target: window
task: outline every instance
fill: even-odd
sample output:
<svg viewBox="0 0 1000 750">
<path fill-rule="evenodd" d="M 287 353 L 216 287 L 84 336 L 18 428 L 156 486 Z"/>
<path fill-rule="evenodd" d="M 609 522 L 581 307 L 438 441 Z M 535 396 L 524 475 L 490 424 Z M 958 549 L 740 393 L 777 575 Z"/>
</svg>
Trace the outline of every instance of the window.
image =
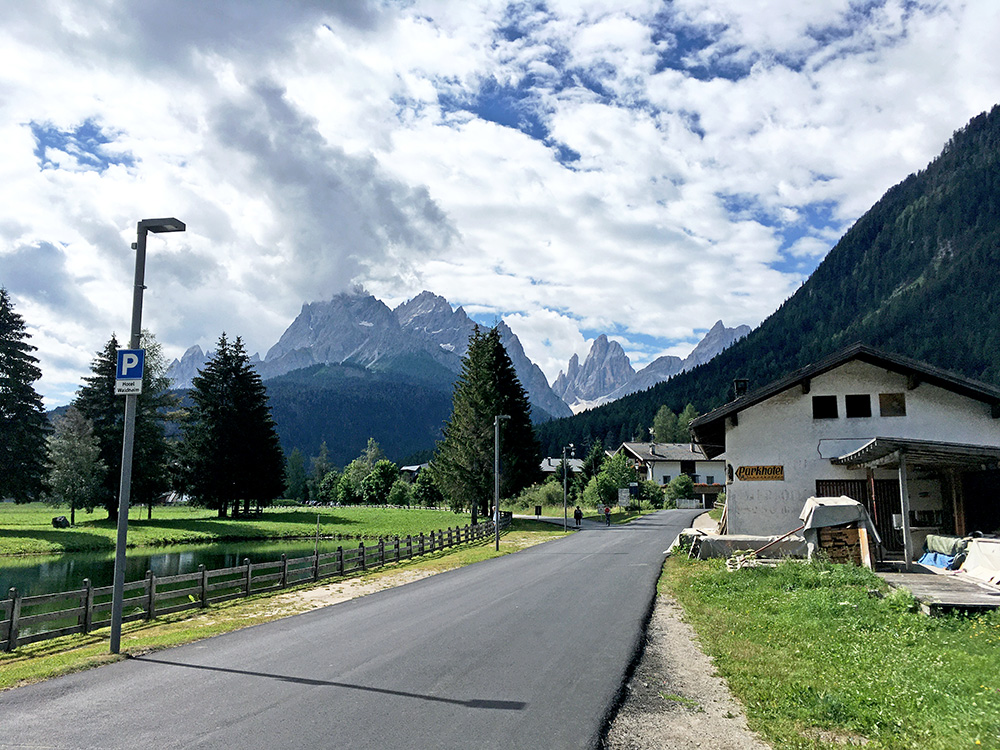
<svg viewBox="0 0 1000 750">
<path fill-rule="evenodd" d="M 861 394 L 857 395 L 845 395 L 845 414 L 847 418 L 863 418 L 872 416 L 871 405 L 871 400 L 869 394 Z"/>
<path fill-rule="evenodd" d="M 897 417 L 906 416 L 906 408 L 905 393 L 881 393 L 879 396 L 880 416 L 885 417 Z"/>
<path fill-rule="evenodd" d="M 715 479 L 714 475 L 706 475 L 706 484 L 715 484 Z"/>
<path fill-rule="evenodd" d="M 837 401 L 837 396 L 812 396 L 813 416 L 814 419 L 836 419 L 838 416 Z"/>
<path fill-rule="evenodd" d="M 696 461 L 689 461 L 681 460 L 680 463 L 680 473 L 688 475 L 694 477 L 696 470 Z"/>
</svg>

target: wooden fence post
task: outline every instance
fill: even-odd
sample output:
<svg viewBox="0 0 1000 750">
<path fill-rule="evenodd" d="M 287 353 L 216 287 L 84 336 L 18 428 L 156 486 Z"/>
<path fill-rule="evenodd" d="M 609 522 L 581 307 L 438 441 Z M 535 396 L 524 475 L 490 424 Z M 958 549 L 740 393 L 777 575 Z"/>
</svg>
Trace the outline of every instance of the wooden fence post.
<svg viewBox="0 0 1000 750">
<path fill-rule="evenodd" d="M 16 647 L 19 630 L 19 623 L 21 604 L 21 596 L 16 587 L 9 588 L 9 597 L 12 601 L 12 605 L 10 619 L 8 628 L 7 651 L 12 652 Z"/>
<path fill-rule="evenodd" d="M 412 541 L 412 535 L 408 534 L 407 537 L 407 557 L 408 559 L 412 558 L 413 554 Z"/>
<path fill-rule="evenodd" d="M 93 587 L 90 579 L 84 579 L 83 583 L 84 589 L 83 602 L 84 610 L 82 618 L 83 633 L 88 634 L 92 626 L 93 608 Z"/>
<path fill-rule="evenodd" d="M 288 566 L 288 562 L 286 553 L 282 553 L 281 558 L 282 563 L 282 567 L 280 583 L 280 587 L 283 588 L 287 586 Z"/>
<path fill-rule="evenodd" d="M 421 532 L 419 538 L 418 551 L 418 555 L 424 555 L 424 534 L 425 533 Z"/>
<path fill-rule="evenodd" d="M 198 568 L 200 575 L 200 596 L 201 608 L 207 607 L 208 603 L 208 572 L 204 564 L 200 564 Z"/>
<path fill-rule="evenodd" d="M 319 549 L 317 545 L 314 552 L 313 569 L 313 580 L 318 582 L 319 578 Z"/>
<path fill-rule="evenodd" d="M 337 567 L 338 575 L 343 576 L 344 572 L 344 555 L 342 546 L 338 546 L 336 553 L 337 555 Z"/>
<path fill-rule="evenodd" d="M 151 620 L 155 615 L 155 607 L 156 585 L 155 577 L 151 570 L 147 570 L 146 575 L 146 581 L 147 603 L 146 609 L 147 613 L 146 619 Z"/>
<path fill-rule="evenodd" d="M 366 553 L 365 546 L 363 540 L 359 544 L 359 553 L 361 568 L 362 572 L 366 570 Z"/>
<path fill-rule="evenodd" d="M 396 535 L 394 542 L 394 548 L 395 560 L 398 564 L 401 558 L 400 553 L 400 538 Z"/>
<path fill-rule="evenodd" d="M 384 567 L 385 563 L 385 543 L 383 538 L 379 537 L 378 546 L 379 552 L 380 566 Z"/>
<path fill-rule="evenodd" d="M 249 597 L 251 590 L 251 577 L 252 565 L 249 558 L 244 558 L 244 564 L 246 568 L 245 575 L 244 588 L 245 592 L 244 595 Z"/>
</svg>

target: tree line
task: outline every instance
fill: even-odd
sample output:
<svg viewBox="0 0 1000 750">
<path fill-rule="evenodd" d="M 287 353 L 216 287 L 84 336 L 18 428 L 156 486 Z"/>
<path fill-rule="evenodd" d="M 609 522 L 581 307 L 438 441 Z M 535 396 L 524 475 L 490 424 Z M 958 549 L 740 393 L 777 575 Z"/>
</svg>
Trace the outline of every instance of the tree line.
<svg viewBox="0 0 1000 750">
<path fill-rule="evenodd" d="M 305 458 L 297 448 L 285 459 L 270 408 L 268 394 L 239 337 L 232 341 L 224 332 L 203 369 L 195 377 L 185 405 L 171 389 L 160 346 L 147 330 L 141 342 L 146 354 L 142 391 L 137 399 L 131 497 L 133 504 L 152 506 L 172 492 L 218 512 L 219 517 L 246 515 L 285 495 L 300 501 L 438 506 L 471 513 L 473 521 L 492 507 L 494 418 L 503 414 L 500 443 L 502 496 L 514 495 L 539 477 L 541 453 L 530 419 L 530 405 L 496 329 L 475 328 L 452 397 L 452 411 L 429 466 L 410 485 L 371 438 L 364 452 L 341 469 L 332 466 L 324 443 L 307 471 Z M 0 499 L 28 502 L 38 500 L 69 507 L 73 524 L 77 510 L 105 509 L 110 520 L 117 521 L 125 402 L 114 394 L 118 341 L 113 334 L 91 363 L 91 370 L 67 410 L 49 423 L 33 383 L 42 376 L 22 317 L 14 311 L 7 289 L 0 287 Z"/>
</svg>

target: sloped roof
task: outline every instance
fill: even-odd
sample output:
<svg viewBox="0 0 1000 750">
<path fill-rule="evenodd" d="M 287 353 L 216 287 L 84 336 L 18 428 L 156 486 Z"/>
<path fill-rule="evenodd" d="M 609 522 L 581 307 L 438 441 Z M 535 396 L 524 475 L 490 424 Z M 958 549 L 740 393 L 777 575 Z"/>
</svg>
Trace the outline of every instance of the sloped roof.
<svg viewBox="0 0 1000 750">
<path fill-rule="evenodd" d="M 618 452 L 624 451 L 633 457 L 646 463 L 669 461 L 703 461 L 708 460 L 700 448 L 690 443 L 657 443 L 625 442 L 620 447 Z"/>
<path fill-rule="evenodd" d="M 927 383 L 990 405 L 996 415 L 1000 415 L 1000 389 L 901 355 L 890 354 L 863 344 L 854 344 L 812 364 L 795 371 L 788 375 L 693 420 L 689 426 L 695 441 L 705 450 L 706 455 L 714 457 L 725 449 L 725 419 L 793 387 L 802 385 L 811 379 L 834 369 L 850 361 L 858 360 L 909 377 L 912 389 L 921 383 Z"/>
</svg>

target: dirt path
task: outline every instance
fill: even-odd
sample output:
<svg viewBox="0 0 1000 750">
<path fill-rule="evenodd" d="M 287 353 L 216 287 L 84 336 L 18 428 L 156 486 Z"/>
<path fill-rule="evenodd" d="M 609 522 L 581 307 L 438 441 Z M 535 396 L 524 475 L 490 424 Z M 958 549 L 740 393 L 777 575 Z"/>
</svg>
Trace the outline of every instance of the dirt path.
<svg viewBox="0 0 1000 750">
<path fill-rule="evenodd" d="M 722 678 L 717 676 L 711 661 L 701 650 L 690 626 L 682 620 L 682 609 L 674 600 L 660 595 L 657 600 L 648 630 L 645 651 L 626 689 L 627 693 L 624 702 L 612 723 L 603 746 L 604 750 L 687 750 L 691 748 L 711 748 L 715 750 L 769 750 L 769 746 L 749 730 L 741 706 L 732 696 Z"/>
</svg>

